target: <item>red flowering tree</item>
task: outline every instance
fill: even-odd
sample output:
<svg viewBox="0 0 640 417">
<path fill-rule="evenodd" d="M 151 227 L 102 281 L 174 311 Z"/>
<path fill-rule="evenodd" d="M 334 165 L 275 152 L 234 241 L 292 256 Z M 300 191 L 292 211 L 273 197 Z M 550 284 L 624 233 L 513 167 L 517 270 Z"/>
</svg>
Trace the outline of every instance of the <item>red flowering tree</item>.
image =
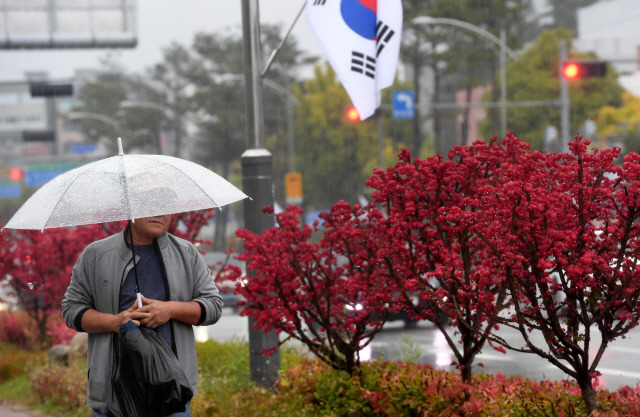
<svg viewBox="0 0 640 417">
<path fill-rule="evenodd" d="M 171 224 L 169 228 L 170 233 L 187 240 L 195 244 L 199 243 L 206 244 L 212 244 L 209 240 L 198 239 L 201 228 L 208 224 L 211 219 L 215 217 L 215 213 L 212 208 L 206 210 L 194 211 L 177 214 L 173 216 Z"/>
<path fill-rule="evenodd" d="M 16 230 L 18 231 L 3 230 L 0 245 L 0 284 L 9 286 L 11 296 L 17 297 L 18 307 L 24 309 L 37 326 L 40 346 L 45 347 L 47 343 L 47 328 L 49 316 L 60 311 L 62 298 L 70 281 L 72 268 L 81 252 L 89 243 L 106 237 L 123 229 L 127 222 L 115 222 L 106 224 L 50 229 L 44 231 Z M 194 242 L 201 228 L 215 214 L 210 210 L 195 212 L 181 213 L 174 216 L 169 231 Z"/>
<path fill-rule="evenodd" d="M 386 215 L 383 234 L 387 239 L 382 253 L 389 277 L 388 290 L 396 307 L 408 310 L 416 319 L 432 321 L 441 330 L 455 356 L 464 381 L 470 384 L 474 359 L 483 347 L 496 320 L 484 312 L 500 313 L 509 303 L 499 278 L 479 267 L 483 259 L 486 243 L 471 231 L 466 219 L 457 214 L 464 213 L 472 216 L 478 212 L 476 201 L 482 188 L 495 181 L 496 170 L 505 159 L 505 149 L 494 139 L 490 145 L 480 141 L 469 147 L 454 147 L 446 160 L 439 155 L 423 160 L 415 158 L 412 162 L 410 153 L 404 149 L 399 156 L 399 162 L 393 167 L 383 171 L 378 168 L 366 183 L 375 190 L 372 195 L 373 202 L 379 204 Z M 485 308 L 479 309 L 477 304 L 482 304 Z"/>
<path fill-rule="evenodd" d="M 51 314 L 60 310 L 60 304 L 70 280 L 71 270 L 83 248 L 90 242 L 108 236 L 103 227 L 91 226 L 85 226 L 74 229 L 53 229 L 42 232 L 26 230 L 11 232 L 7 230 L 3 231 L 0 253 L 0 280 L 10 288 L 10 295 L 16 297 L 18 304 L 36 324 L 40 347 L 44 348 L 47 344 L 48 320 Z"/>
<path fill-rule="evenodd" d="M 377 210 L 363 210 L 358 206 L 340 202 L 321 215 L 323 236 L 318 243 L 314 243 L 313 233 L 319 231 L 317 223 L 312 227 L 299 225 L 300 207 L 290 205 L 286 211 L 276 215 L 277 225 L 259 235 L 246 230 L 237 230 L 237 236 L 243 239 L 245 252 L 237 255 L 238 260 L 247 261 L 247 268 L 256 272 L 245 284 L 238 283 L 236 289 L 246 300 L 241 315 L 255 317 L 257 328 L 289 335 L 283 342 L 291 338 L 301 341 L 312 353 L 335 369 L 344 370 L 352 374 L 357 372 L 360 361 L 359 352 L 383 326 L 387 315 L 374 322 L 368 321 L 371 311 L 382 310 L 386 300 L 385 273 L 376 258 L 380 233 L 377 227 L 383 220 Z"/>
<path fill-rule="evenodd" d="M 513 299 L 518 299 L 509 314 L 498 315 L 490 311 L 484 311 L 502 325 L 516 329 L 522 336 L 522 342 L 517 343 L 492 335 L 492 340 L 505 348 L 534 353 L 553 364 L 578 382 L 589 412 L 598 409 L 592 381 L 598 375 L 597 367 L 608 345 L 637 325 L 640 312 L 640 268 L 637 261 L 640 248 L 640 158 L 636 153 L 625 156 L 622 168 L 613 164 L 619 150 L 589 150 L 589 142 L 579 137 L 569 144 L 572 154 L 527 152 L 517 138 L 508 137 L 504 142 L 508 155 L 494 183 L 488 184 L 479 195 L 479 211 L 459 213 L 459 219 L 473 225 L 471 231 L 480 236 L 490 249 L 480 267 L 504 279 L 504 285 Z M 542 335 L 542 342 L 535 342 L 534 335 Z"/>
</svg>

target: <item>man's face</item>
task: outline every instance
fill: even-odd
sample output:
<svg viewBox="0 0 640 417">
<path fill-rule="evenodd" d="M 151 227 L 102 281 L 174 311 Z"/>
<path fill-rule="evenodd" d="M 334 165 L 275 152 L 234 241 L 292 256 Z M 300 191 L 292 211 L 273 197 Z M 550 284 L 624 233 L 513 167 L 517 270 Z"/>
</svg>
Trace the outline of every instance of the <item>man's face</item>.
<svg viewBox="0 0 640 417">
<path fill-rule="evenodd" d="M 172 214 L 157 216 L 136 219 L 132 224 L 132 229 L 134 241 L 136 245 L 152 244 L 154 238 L 157 238 L 166 233 L 171 222 Z"/>
</svg>

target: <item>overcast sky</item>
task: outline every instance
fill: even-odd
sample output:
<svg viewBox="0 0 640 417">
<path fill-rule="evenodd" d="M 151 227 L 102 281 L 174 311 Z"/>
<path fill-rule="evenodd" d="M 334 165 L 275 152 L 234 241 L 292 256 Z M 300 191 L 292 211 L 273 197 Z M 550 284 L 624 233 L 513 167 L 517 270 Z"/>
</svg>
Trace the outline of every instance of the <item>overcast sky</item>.
<svg viewBox="0 0 640 417">
<path fill-rule="evenodd" d="M 190 47 L 195 33 L 202 32 L 211 33 L 231 29 L 241 34 L 242 27 L 241 0 L 138 0 L 138 44 L 136 48 L 118 50 L 121 63 L 129 68 L 131 72 L 138 72 L 162 60 L 161 49 L 174 41 Z M 56 50 L 0 50 L 0 81 L 16 81 L 24 79 L 25 72 L 40 71 L 48 71 L 50 78 L 70 78 L 77 69 L 98 68 L 99 58 L 106 56 L 109 50 L 105 49 L 60 49 Z M 282 24 L 283 32 L 289 28 L 306 0 L 260 0 L 259 5 L 261 22 Z M 298 41 L 301 48 L 316 56 L 322 56 L 321 50 L 310 30 L 304 11 L 291 33 Z"/>
</svg>

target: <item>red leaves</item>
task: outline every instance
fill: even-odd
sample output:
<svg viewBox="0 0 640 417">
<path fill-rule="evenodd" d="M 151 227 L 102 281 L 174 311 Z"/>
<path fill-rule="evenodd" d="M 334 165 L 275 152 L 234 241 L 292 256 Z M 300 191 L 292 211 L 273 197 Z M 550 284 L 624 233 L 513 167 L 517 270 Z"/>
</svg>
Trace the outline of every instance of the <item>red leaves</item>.
<svg viewBox="0 0 640 417">
<path fill-rule="evenodd" d="M 317 355 L 335 367 L 351 368 L 357 364 L 356 353 L 372 310 L 383 316 L 388 310 L 406 309 L 420 319 L 432 320 L 446 332 L 441 314 L 449 315 L 460 336 L 460 347 L 452 337 L 449 341 L 465 377 L 487 337 L 495 348 L 535 351 L 587 387 L 590 376 L 583 370 L 597 367 L 598 355 L 592 364 L 586 363 L 597 339 L 607 342 L 623 336 L 640 321 L 640 268 L 637 255 L 640 251 L 640 156 L 627 154 L 621 167 L 614 164 L 620 149 L 595 150 L 580 136 L 570 143 L 571 154 L 539 153 L 510 134 L 502 141 L 478 142 L 469 147 L 455 147 L 445 159 L 438 155 L 421 161 L 403 149 L 396 165 L 385 170 L 376 169 L 366 183 L 372 190 L 373 205 L 365 207 L 340 202 L 321 217 L 322 227 L 299 226 L 300 209 L 291 207 L 277 216 L 278 225 L 259 236 L 240 230 L 237 235 L 245 239 L 245 254 L 240 256 L 256 274 L 239 290 L 248 301 L 244 313 L 257 318 L 258 325 L 266 330 L 277 329 L 303 341 Z M 512 345 L 490 333 L 498 323 L 522 330 L 522 340 Z M 533 345 L 531 333 L 542 333 L 542 345 Z M 373 333 L 378 330 L 381 322 L 374 322 Z"/>
<path fill-rule="evenodd" d="M 193 243 L 210 243 L 212 242 L 197 239 L 199 233 L 202 227 L 206 225 L 215 215 L 214 209 L 207 209 L 205 210 L 188 212 L 176 214 L 172 217 L 172 221 L 169 230 L 172 234 L 185 239 Z"/>
<path fill-rule="evenodd" d="M 358 353 L 364 342 L 382 327 L 385 320 L 369 322 L 369 315 L 384 308 L 385 298 L 379 296 L 384 292 L 386 279 L 378 266 L 376 255 L 378 248 L 376 225 L 385 220 L 371 207 L 366 212 L 357 205 L 353 206 L 340 201 L 320 216 L 324 226 L 324 235 L 317 244 L 311 242 L 312 235 L 319 229 L 299 225 L 300 207 L 289 206 L 286 211 L 277 215 L 277 226 L 257 235 L 245 230 L 236 231 L 238 236 L 244 239 L 245 252 L 237 258 L 248 262 L 247 269 L 254 272 L 244 285 L 239 283 L 236 289 L 247 301 L 242 314 L 255 318 L 259 328 L 284 332 L 306 344 L 314 354 L 335 368 L 354 373 L 359 363 Z"/>
</svg>

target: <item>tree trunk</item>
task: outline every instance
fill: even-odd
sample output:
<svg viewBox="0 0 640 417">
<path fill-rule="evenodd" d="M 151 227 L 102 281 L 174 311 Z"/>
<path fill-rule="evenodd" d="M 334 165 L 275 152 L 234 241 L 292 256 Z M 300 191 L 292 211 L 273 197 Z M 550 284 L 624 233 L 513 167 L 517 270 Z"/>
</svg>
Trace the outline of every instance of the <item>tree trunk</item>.
<svg viewBox="0 0 640 417">
<path fill-rule="evenodd" d="M 588 374 L 587 375 L 581 376 L 577 382 L 581 389 L 583 399 L 585 402 L 587 409 L 587 413 L 590 415 L 594 411 L 598 409 L 598 404 L 595 396 L 595 392 L 592 384 L 592 380 Z"/>
<path fill-rule="evenodd" d="M 466 383 L 467 384 L 471 384 L 472 380 L 472 366 L 473 359 L 470 361 L 465 361 L 469 363 L 460 363 L 461 369 L 460 369 L 462 381 Z"/>
</svg>

